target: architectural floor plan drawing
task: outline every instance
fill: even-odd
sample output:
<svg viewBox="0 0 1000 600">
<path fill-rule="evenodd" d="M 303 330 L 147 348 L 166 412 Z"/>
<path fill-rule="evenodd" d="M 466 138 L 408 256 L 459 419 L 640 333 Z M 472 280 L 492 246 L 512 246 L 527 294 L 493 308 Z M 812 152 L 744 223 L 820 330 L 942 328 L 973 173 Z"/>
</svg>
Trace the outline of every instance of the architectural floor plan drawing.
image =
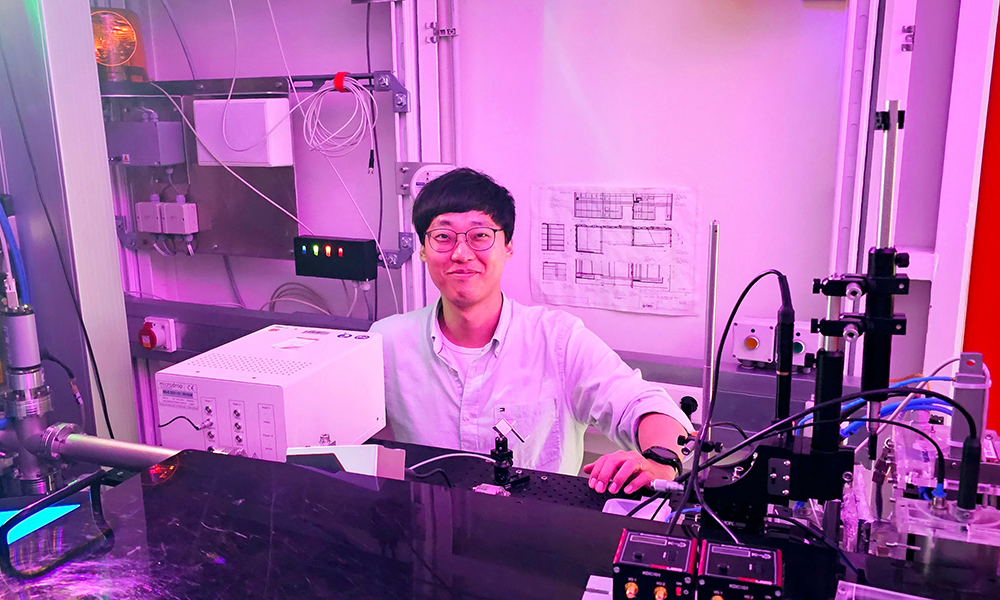
<svg viewBox="0 0 1000 600">
<path fill-rule="evenodd" d="M 697 210 L 694 192 L 680 188 L 603 189 L 560 187 L 540 187 L 533 190 L 530 261 L 532 294 L 534 300 L 550 304 L 578 306 L 667 315 L 695 315 L 695 239 Z"/>
</svg>

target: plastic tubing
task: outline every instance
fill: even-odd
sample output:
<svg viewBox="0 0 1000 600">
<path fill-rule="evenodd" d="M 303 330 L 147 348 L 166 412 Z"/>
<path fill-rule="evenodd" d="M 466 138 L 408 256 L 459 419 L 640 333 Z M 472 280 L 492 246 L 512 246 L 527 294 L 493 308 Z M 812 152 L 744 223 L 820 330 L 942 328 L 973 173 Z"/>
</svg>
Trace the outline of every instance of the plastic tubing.
<svg viewBox="0 0 1000 600">
<path fill-rule="evenodd" d="M 26 273 L 24 267 L 22 258 L 7 215 L 0 205 L 0 227 L 8 244 L 15 273 L 23 304 L 30 304 L 30 298 Z"/>
</svg>

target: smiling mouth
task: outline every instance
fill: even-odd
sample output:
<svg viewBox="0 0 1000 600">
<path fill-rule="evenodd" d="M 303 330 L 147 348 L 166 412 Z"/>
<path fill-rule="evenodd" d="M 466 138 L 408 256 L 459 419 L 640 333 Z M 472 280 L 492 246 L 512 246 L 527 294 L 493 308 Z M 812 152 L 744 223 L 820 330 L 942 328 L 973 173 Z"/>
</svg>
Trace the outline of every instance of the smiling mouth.
<svg viewBox="0 0 1000 600">
<path fill-rule="evenodd" d="M 452 271 L 447 274 L 457 276 L 470 276 L 479 274 L 479 271 L 463 270 L 458 271 Z"/>
</svg>

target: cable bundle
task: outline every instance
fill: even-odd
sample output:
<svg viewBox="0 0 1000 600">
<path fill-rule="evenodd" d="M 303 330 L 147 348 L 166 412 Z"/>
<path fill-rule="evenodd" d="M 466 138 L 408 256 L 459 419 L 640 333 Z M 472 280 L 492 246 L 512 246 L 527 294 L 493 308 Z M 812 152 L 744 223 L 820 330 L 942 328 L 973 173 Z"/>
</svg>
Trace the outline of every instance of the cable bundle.
<svg viewBox="0 0 1000 600">
<path fill-rule="evenodd" d="M 310 148 L 328 157 L 341 157 L 355 150 L 368 136 L 371 152 L 374 153 L 374 124 L 377 117 L 377 108 L 374 97 L 371 92 L 353 78 L 341 74 L 334 80 L 325 82 L 307 101 L 304 113 L 303 130 L 304 140 Z M 323 124 L 321 117 L 322 107 L 328 94 L 342 92 L 353 95 L 355 105 L 351 116 L 338 128 L 332 131 Z"/>
</svg>

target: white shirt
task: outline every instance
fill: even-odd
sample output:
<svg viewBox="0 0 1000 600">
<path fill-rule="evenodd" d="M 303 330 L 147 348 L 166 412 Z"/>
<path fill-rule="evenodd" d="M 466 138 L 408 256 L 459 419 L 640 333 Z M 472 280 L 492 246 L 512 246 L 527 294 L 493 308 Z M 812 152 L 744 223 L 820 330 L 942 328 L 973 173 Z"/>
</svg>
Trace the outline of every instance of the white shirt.
<svg viewBox="0 0 1000 600">
<path fill-rule="evenodd" d="M 383 336 L 387 419 L 391 434 L 398 441 L 484 453 L 493 449 L 495 434 L 492 427 L 505 417 L 526 442 L 508 436 L 516 466 L 576 475 L 582 465 L 584 432 L 589 424 L 597 427 L 622 448 L 637 449 L 637 426 L 641 417 L 650 413 L 665 413 L 691 431 L 691 423 L 664 390 L 643 380 L 638 370 L 631 369 L 579 319 L 560 310 L 520 305 L 505 296 L 497 329 L 487 350 L 472 362 L 464 380 L 444 349 L 444 338 L 437 319 L 441 303 L 381 320 L 370 328 Z"/>
<path fill-rule="evenodd" d="M 446 336 L 442 336 L 442 349 L 441 356 L 446 363 L 453 366 L 458 373 L 461 385 L 464 385 L 468 378 L 468 373 L 474 361 L 487 351 L 488 347 L 492 345 L 492 342 L 486 346 L 479 348 L 471 348 L 458 346 L 449 340 Z"/>
</svg>

